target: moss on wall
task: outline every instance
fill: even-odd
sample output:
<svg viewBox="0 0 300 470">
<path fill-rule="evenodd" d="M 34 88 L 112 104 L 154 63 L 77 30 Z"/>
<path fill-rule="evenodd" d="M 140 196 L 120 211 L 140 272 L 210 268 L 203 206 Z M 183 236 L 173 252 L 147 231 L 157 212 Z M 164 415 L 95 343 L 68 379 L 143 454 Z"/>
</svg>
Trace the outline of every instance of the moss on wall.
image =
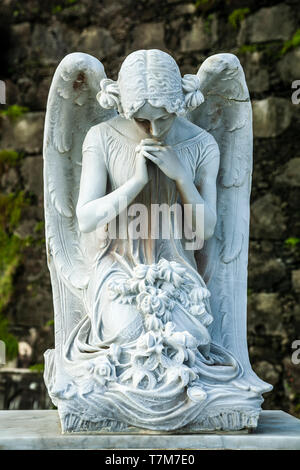
<svg viewBox="0 0 300 470">
<path fill-rule="evenodd" d="M 294 47 L 300 46 L 300 29 L 298 29 L 291 39 L 285 42 L 281 50 L 281 55 L 283 55 L 291 49 L 296 48 Z"/>
<path fill-rule="evenodd" d="M 239 25 L 245 18 L 250 12 L 250 8 L 246 7 L 247 8 L 242 8 L 236 9 L 228 16 L 228 20 L 231 25 L 234 29 L 237 29 Z"/>
<path fill-rule="evenodd" d="M 17 356 L 18 352 L 18 341 L 10 332 L 9 322 L 5 316 L 5 309 L 13 298 L 14 286 L 14 277 L 17 270 L 21 264 L 22 258 L 22 252 L 27 240 L 19 238 L 13 231 L 18 226 L 21 216 L 22 209 L 29 203 L 23 190 L 17 193 L 5 194 L 0 194 L 0 338 L 5 342 L 7 358 L 9 360 Z M 9 155 L 14 163 L 16 160 L 16 152 Z"/>
<path fill-rule="evenodd" d="M 6 116 L 13 120 L 18 118 L 22 116 L 27 112 L 29 111 L 29 108 L 27 107 L 21 106 L 14 104 L 15 105 L 8 106 L 5 110 L 1 110 L 0 112 L 0 116 Z"/>
</svg>

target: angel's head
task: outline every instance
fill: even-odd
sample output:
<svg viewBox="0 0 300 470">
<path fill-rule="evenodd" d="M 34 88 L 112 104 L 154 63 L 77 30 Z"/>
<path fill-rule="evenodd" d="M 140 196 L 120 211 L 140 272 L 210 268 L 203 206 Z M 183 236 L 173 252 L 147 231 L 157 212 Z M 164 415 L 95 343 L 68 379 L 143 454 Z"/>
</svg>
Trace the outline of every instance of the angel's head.
<svg viewBox="0 0 300 470">
<path fill-rule="evenodd" d="M 177 64 L 173 58 L 168 54 L 159 50 L 140 50 L 132 53 L 124 60 L 119 73 L 117 82 L 106 78 L 101 81 L 101 90 L 96 97 L 103 108 L 116 108 L 121 115 L 128 119 L 134 119 L 139 124 L 145 127 L 145 131 L 152 126 L 152 135 L 159 137 L 159 127 L 165 131 L 170 128 L 175 117 L 185 115 L 188 111 L 196 108 L 203 102 L 204 98 L 199 88 L 200 84 L 197 75 L 186 75 L 182 78 Z M 156 120 L 159 125 L 156 132 L 153 125 Z M 155 115 L 152 121 L 147 117 Z"/>
</svg>

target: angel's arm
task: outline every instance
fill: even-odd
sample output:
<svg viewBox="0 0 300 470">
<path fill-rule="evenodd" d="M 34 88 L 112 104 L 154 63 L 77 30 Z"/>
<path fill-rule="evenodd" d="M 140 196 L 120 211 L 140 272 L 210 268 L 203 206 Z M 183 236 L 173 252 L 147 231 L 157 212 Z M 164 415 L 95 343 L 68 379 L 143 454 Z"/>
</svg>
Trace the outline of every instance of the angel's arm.
<svg viewBox="0 0 300 470">
<path fill-rule="evenodd" d="M 207 163 L 202 165 L 197 169 L 194 182 L 185 177 L 176 181 L 181 200 L 183 204 L 190 204 L 192 209 L 192 229 L 200 238 L 203 233 L 204 235 L 204 240 L 209 239 L 213 235 L 217 219 L 216 208 L 216 199 L 217 195 L 216 184 L 216 180 L 219 168 L 219 151 L 217 143 L 210 148 L 210 155 Z M 204 211 L 204 227 L 197 227 L 197 205 L 203 205 Z"/>
<path fill-rule="evenodd" d="M 130 204 L 146 184 L 146 179 L 139 177 L 140 173 L 136 171 L 134 175 L 124 184 L 109 194 L 106 194 L 107 176 L 107 171 L 104 159 L 103 150 L 101 146 L 96 144 L 94 129 L 92 128 L 87 135 L 83 147 L 83 151 L 82 170 L 79 196 L 76 211 L 80 231 L 85 232 L 90 232 L 108 223 Z"/>
</svg>

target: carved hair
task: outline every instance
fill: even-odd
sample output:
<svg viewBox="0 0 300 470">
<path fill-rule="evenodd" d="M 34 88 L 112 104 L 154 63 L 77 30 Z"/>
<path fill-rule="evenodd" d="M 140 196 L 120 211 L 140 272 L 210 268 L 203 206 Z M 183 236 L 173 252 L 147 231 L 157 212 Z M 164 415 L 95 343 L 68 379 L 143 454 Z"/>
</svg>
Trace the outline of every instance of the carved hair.
<svg viewBox="0 0 300 470">
<path fill-rule="evenodd" d="M 129 119 L 145 104 L 146 100 L 154 107 L 162 107 L 166 109 L 168 113 L 174 113 L 178 115 L 184 115 L 188 111 L 196 108 L 205 100 L 200 90 L 200 82 L 196 75 L 187 74 L 182 79 L 178 66 L 173 58 L 167 53 L 157 50 L 141 50 L 132 53 L 126 58 L 121 67 L 117 81 L 107 79 L 103 79 L 100 85 L 102 90 L 98 93 L 97 98 L 101 106 L 108 109 L 113 108 L 117 109 L 120 114 Z"/>
</svg>

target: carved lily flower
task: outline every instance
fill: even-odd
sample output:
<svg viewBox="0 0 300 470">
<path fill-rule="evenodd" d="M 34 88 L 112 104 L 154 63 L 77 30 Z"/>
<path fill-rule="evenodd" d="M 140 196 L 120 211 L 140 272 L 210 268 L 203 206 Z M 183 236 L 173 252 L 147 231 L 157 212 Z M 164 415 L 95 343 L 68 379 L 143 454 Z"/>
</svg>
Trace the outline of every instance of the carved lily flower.
<svg viewBox="0 0 300 470">
<path fill-rule="evenodd" d="M 130 287 L 128 284 L 128 280 L 126 279 L 121 279 L 117 280 L 112 280 L 108 283 L 108 287 L 109 295 L 112 300 L 118 296 L 120 296 L 124 297 L 131 293 Z"/>
<path fill-rule="evenodd" d="M 158 270 L 156 266 L 157 265 L 150 265 L 140 264 L 135 267 L 133 271 L 134 273 L 134 277 L 138 279 L 144 279 L 149 285 L 153 285 L 158 275 Z"/>
<path fill-rule="evenodd" d="M 120 379 L 119 379 L 121 383 L 125 383 L 131 381 L 134 388 L 139 388 L 145 389 L 147 390 L 155 388 L 157 382 L 154 374 L 145 368 L 133 365 L 120 375 Z"/>
<path fill-rule="evenodd" d="M 204 304 L 202 302 L 197 305 L 192 305 L 190 308 L 190 312 L 195 316 L 203 315 L 204 314 L 206 310 Z"/>
<path fill-rule="evenodd" d="M 171 383 L 175 381 L 180 380 L 183 386 L 186 386 L 192 382 L 197 379 L 197 374 L 190 368 L 184 365 L 180 365 L 182 366 L 175 366 L 168 369 L 166 374 L 167 376 L 167 383 Z"/>
<path fill-rule="evenodd" d="M 164 259 L 161 259 L 158 264 L 159 272 L 159 277 L 172 284 L 177 288 L 178 287 L 185 282 L 185 276 L 186 270 L 183 266 L 176 262 L 172 261 L 170 262 Z"/>
<path fill-rule="evenodd" d="M 182 332 L 178 332 L 174 331 L 174 325 L 171 323 L 167 323 L 165 330 L 165 336 L 164 341 L 168 348 L 168 354 L 171 358 L 173 363 L 178 365 L 184 363 L 190 366 L 194 364 L 195 360 L 195 356 L 198 344 L 198 341 L 190 333 L 186 331 Z"/>
<path fill-rule="evenodd" d="M 143 335 L 138 339 L 137 344 L 137 354 L 141 353 L 148 356 L 153 353 L 159 354 L 162 352 L 163 346 L 162 342 L 162 338 L 160 334 L 156 334 L 152 331 L 149 331 Z"/>
<path fill-rule="evenodd" d="M 164 347 L 163 341 L 163 337 L 161 333 L 157 333 L 150 331 L 145 334 L 138 340 L 137 345 L 136 352 L 133 354 L 133 358 L 132 362 L 135 367 L 140 367 L 148 371 L 154 371 L 161 365 L 162 355 Z"/>
<path fill-rule="evenodd" d="M 162 330 L 163 325 L 162 321 L 154 315 L 148 314 L 147 313 L 145 320 L 145 326 L 146 330 L 148 330 L 159 331 L 161 328 Z"/>
<path fill-rule="evenodd" d="M 174 285 L 169 282 L 163 281 L 159 286 L 160 289 L 164 292 L 171 296 L 172 296 L 176 293 L 176 289 Z"/>
<path fill-rule="evenodd" d="M 141 280 L 136 278 L 132 278 L 128 280 L 128 284 L 131 293 L 136 295 L 137 294 L 146 288 L 146 285 L 144 280 Z"/>
<path fill-rule="evenodd" d="M 184 292 L 182 289 L 178 289 L 175 293 L 175 297 L 179 302 L 182 306 L 187 307 L 189 307 L 190 303 L 190 302 L 189 298 L 188 293 Z"/>
<path fill-rule="evenodd" d="M 115 364 L 118 365 L 120 364 L 119 360 L 122 352 L 122 347 L 114 343 L 113 342 L 110 346 L 109 350 L 108 355 Z"/>
<path fill-rule="evenodd" d="M 199 304 L 201 305 L 192 305 L 190 308 L 190 312 L 195 316 L 199 316 L 199 319 L 201 323 L 205 326 L 206 326 L 210 325 L 213 321 L 213 317 L 206 311 L 204 304 Z"/>
<path fill-rule="evenodd" d="M 180 346 L 187 347 L 192 349 L 196 349 L 198 345 L 198 342 L 195 337 L 190 334 L 189 332 L 185 331 L 181 331 L 179 332 L 175 331 L 175 326 L 172 322 L 168 322 L 166 325 L 165 330 L 165 336 L 169 345 Z"/>
<path fill-rule="evenodd" d="M 210 293 L 207 288 L 203 287 L 194 287 L 189 294 L 190 299 L 193 304 L 197 304 L 202 303 L 203 299 L 209 298 L 210 297 Z"/>
<path fill-rule="evenodd" d="M 77 388 L 73 382 L 69 382 L 66 387 L 60 388 L 55 388 L 51 393 L 52 396 L 59 398 L 65 399 L 69 399 L 76 395 L 77 393 Z"/>
</svg>

